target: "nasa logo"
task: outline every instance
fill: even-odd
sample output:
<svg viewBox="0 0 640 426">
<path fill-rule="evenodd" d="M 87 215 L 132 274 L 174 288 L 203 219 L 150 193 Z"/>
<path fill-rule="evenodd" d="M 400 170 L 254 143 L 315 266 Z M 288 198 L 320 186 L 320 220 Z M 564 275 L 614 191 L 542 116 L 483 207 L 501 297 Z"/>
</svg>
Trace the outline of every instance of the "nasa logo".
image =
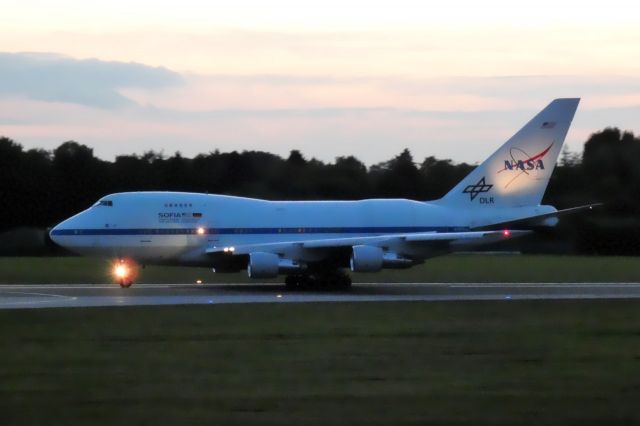
<svg viewBox="0 0 640 426">
<path fill-rule="evenodd" d="M 530 155 L 522 149 L 517 147 L 511 147 L 509 150 L 510 159 L 504 159 L 504 167 L 497 172 L 498 174 L 507 171 L 515 171 L 519 172 L 503 186 L 506 188 L 518 178 L 524 174 L 528 175 L 532 172 L 545 170 L 545 165 L 543 159 L 549 152 L 553 146 L 555 142 L 552 142 L 546 149 L 534 155 Z"/>
<path fill-rule="evenodd" d="M 544 170 L 544 163 L 542 159 L 537 160 L 529 160 L 525 161 L 521 160 L 515 161 L 516 160 L 507 161 L 509 160 L 504 160 L 505 170 L 520 170 L 524 171 L 537 170 Z"/>
</svg>

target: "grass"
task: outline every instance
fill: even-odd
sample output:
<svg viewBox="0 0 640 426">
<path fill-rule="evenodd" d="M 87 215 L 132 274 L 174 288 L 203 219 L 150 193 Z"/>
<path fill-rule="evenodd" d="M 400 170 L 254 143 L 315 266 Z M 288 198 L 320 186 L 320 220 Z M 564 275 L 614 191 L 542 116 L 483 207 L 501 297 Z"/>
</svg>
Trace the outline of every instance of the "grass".
<svg viewBox="0 0 640 426">
<path fill-rule="evenodd" d="M 3 349 L 0 367 L 0 418 L 3 424 L 182 424 L 455 424 L 462 425 L 639 424 L 637 403 L 640 399 L 640 304 L 636 301 L 503 301 L 487 302 L 232 305 L 14 311 L 0 311 L 0 345 Z"/>
<path fill-rule="evenodd" d="M 541 256 L 518 255 L 453 255 L 430 259 L 425 264 L 406 270 L 386 270 L 379 273 L 353 274 L 354 282 L 636 282 L 640 281 L 639 259 L 632 257 Z M 0 283 L 111 283 L 109 260 L 73 257 L 0 257 Z M 246 273 L 228 274 L 214 274 L 207 268 L 149 266 L 141 270 L 137 282 L 144 283 L 192 283 L 199 279 L 206 283 L 225 282 L 249 282 Z"/>
</svg>

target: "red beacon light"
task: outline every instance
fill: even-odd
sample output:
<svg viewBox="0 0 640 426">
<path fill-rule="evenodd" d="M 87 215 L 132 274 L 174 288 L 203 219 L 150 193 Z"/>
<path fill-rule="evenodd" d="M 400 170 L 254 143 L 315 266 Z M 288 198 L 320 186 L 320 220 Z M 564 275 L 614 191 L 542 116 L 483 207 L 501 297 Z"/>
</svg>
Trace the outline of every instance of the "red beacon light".
<svg viewBox="0 0 640 426">
<path fill-rule="evenodd" d="M 505 237 L 509 237 L 511 234 L 511 232 L 507 229 L 506 229 L 502 231 L 503 236 Z"/>
</svg>

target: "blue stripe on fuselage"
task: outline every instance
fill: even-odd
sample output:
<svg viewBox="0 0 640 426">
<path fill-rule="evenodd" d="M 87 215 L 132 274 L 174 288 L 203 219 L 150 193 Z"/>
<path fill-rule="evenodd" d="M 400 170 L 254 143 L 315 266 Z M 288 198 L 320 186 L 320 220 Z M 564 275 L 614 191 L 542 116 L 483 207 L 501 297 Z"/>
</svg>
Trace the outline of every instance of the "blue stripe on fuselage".
<svg viewBox="0 0 640 426">
<path fill-rule="evenodd" d="M 240 235 L 273 234 L 374 234 L 401 233 L 428 232 L 458 232 L 469 231 L 468 227 L 401 227 L 298 227 L 276 228 L 205 228 L 206 234 L 215 235 L 231 235 L 236 234 Z M 196 235 L 198 228 L 125 228 L 121 229 L 115 228 L 99 228 L 97 229 L 55 229 L 51 231 L 51 235 L 58 236 L 89 235 Z"/>
</svg>

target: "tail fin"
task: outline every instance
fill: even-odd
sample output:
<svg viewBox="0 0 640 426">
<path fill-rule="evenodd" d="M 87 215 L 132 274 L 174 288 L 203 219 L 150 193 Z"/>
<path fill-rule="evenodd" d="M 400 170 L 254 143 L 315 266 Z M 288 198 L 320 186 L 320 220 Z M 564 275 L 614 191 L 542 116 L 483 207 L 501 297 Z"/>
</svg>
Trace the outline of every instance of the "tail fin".
<svg viewBox="0 0 640 426">
<path fill-rule="evenodd" d="M 576 98 L 555 99 L 486 160 L 474 170 L 441 199 L 435 202 L 445 205 L 454 205 L 459 207 L 472 208 L 490 204 L 499 207 L 511 207 L 539 205 L 544 194 L 580 99 Z"/>
</svg>

